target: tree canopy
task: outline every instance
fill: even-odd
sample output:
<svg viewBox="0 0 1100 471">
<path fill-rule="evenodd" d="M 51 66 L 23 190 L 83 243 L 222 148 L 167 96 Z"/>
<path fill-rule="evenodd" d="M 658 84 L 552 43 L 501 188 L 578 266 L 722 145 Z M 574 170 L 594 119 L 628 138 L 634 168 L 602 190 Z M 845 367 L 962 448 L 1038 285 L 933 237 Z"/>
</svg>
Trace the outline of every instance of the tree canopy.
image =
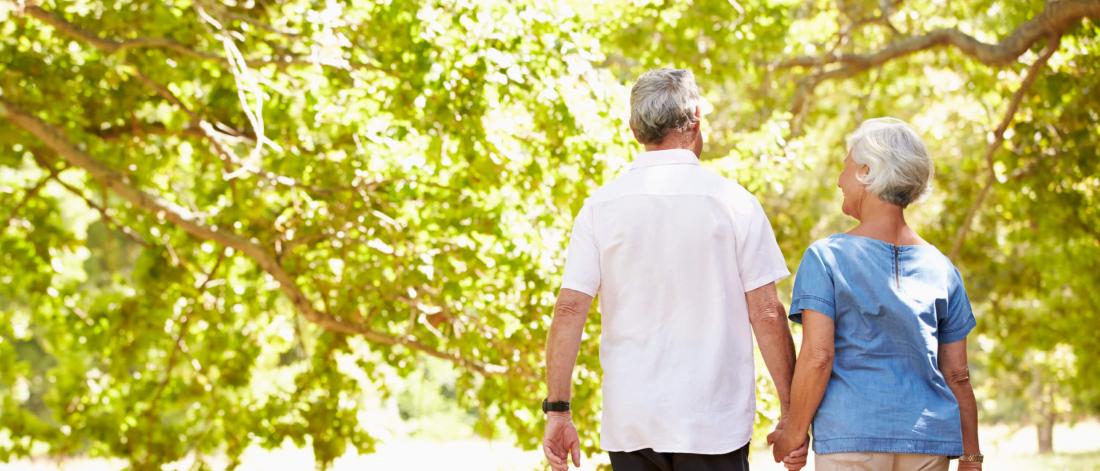
<svg viewBox="0 0 1100 471">
<path fill-rule="evenodd" d="M 449 362 L 458 370 L 457 399 L 480 413 L 479 430 L 488 435 L 506 427 L 524 447 L 538 443 L 544 343 L 571 219 L 591 189 L 617 174 L 637 149 L 626 126 L 628 86 L 646 68 L 672 66 L 693 69 L 707 99 L 705 164 L 740 182 L 762 200 L 792 268 L 810 241 L 845 228 L 835 189 L 846 134 L 866 118 L 888 114 L 910 121 L 927 139 L 937 165 L 934 194 L 912 210 L 919 230 L 959 264 L 979 313 L 978 352 L 982 372 L 1012 387 L 980 391 L 990 415 L 1025 397 L 1037 373 L 1051 390 L 1046 412 L 1077 415 L 1100 411 L 1100 367 L 1087 360 L 1100 346 L 1088 327 L 1097 325 L 1100 174 L 1095 156 L 1100 135 L 1100 1 L 726 1 L 376 1 L 30 2 L 0 5 L 0 393 L 0 459 L 38 452 L 126 457 L 135 468 L 151 468 L 189 455 L 223 452 L 234 459 L 249 445 L 309 444 L 320 462 L 330 462 L 351 446 L 365 453 L 375 444 L 357 411 L 363 395 L 386 392 L 383 370 L 411 374 L 425 355 Z M 588 450 L 597 448 L 599 322 L 588 325 L 577 372 L 575 417 Z"/>
</svg>

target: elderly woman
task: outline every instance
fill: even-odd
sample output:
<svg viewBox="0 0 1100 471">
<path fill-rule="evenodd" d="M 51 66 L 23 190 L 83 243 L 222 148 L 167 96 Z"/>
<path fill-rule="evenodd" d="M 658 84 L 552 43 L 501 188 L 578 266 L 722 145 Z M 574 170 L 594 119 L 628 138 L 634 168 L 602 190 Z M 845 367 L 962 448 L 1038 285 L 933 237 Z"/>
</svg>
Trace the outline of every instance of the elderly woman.
<svg viewBox="0 0 1100 471">
<path fill-rule="evenodd" d="M 921 238 L 906 222 L 903 210 L 926 191 L 934 168 L 921 139 L 906 123 L 889 117 L 867 120 L 848 139 L 848 152 L 838 184 L 843 194 L 842 212 L 860 222 L 854 229 L 813 243 L 805 253 L 796 277 L 789 319 L 803 324 L 803 340 L 793 379 L 790 412 L 785 424 L 769 437 L 776 460 L 786 459 L 788 468 L 798 468 L 805 459 L 801 452 L 790 453 L 805 443 L 812 419 L 816 470 L 947 470 L 949 457 L 959 457 L 959 469 L 981 469 L 975 398 L 967 375 L 966 336 L 976 324 L 960 274 L 945 255 Z"/>
</svg>

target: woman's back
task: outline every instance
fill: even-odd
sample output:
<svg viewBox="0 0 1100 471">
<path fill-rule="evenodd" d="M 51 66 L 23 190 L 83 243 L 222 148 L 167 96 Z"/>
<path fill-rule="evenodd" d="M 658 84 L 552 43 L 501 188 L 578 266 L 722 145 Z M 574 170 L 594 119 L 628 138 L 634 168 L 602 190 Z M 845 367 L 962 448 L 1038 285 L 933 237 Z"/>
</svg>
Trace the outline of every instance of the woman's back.
<svg viewBox="0 0 1100 471">
<path fill-rule="evenodd" d="M 801 323 L 802 310 L 810 309 L 832 317 L 835 327 L 835 360 L 826 393 L 814 419 L 814 450 L 819 453 L 863 451 L 957 455 L 962 453 L 958 405 L 938 366 L 938 345 L 962 340 L 976 324 L 960 276 L 951 262 L 932 245 L 897 245 L 871 238 L 847 234 L 837 234 L 814 243 L 804 254 L 795 283 L 791 319 Z"/>
</svg>

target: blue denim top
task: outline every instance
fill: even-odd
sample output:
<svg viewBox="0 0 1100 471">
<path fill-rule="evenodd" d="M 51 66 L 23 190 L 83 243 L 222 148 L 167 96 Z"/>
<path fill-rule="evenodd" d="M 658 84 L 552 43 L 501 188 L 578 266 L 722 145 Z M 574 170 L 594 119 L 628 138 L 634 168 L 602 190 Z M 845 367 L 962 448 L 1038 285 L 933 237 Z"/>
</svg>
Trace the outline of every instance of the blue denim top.
<svg viewBox="0 0 1100 471">
<path fill-rule="evenodd" d="M 961 341 L 976 324 L 960 274 L 948 258 L 932 245 L 896 245 L 875 239 L 846 234 L 836 234 L 811 245 L 804 254 L 795 279 L 790 320 L 801 323 L 803 309 L 815 310 L 833 319 L 835 327 L 835 354 L 831 377 L 812 425 L 814 453 L 870 452 L 907 453 L 955 456 L 962 454 L 961 428 L 958 404 L 938 366 L 938 345 Z"/>
</svg>

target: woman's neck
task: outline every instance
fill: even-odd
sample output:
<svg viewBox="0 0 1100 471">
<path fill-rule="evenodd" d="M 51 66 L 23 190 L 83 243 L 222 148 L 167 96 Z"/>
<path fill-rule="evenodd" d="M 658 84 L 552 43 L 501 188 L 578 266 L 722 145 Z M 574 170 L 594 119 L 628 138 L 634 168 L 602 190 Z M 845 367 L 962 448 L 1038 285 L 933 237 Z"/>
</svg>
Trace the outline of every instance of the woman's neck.
<svg viewBox="0 0 1100 471">
<path fill-rule="evenodd" d="M 909 227 L 905 219 L 903 208 L 874 198 L 867 198 L 861 208 L 860 224 L 851 230 L 850 234 L 882 240 L 897 245 L 920 245 L 926 243 L 916 232 Z"/>
</svg>

